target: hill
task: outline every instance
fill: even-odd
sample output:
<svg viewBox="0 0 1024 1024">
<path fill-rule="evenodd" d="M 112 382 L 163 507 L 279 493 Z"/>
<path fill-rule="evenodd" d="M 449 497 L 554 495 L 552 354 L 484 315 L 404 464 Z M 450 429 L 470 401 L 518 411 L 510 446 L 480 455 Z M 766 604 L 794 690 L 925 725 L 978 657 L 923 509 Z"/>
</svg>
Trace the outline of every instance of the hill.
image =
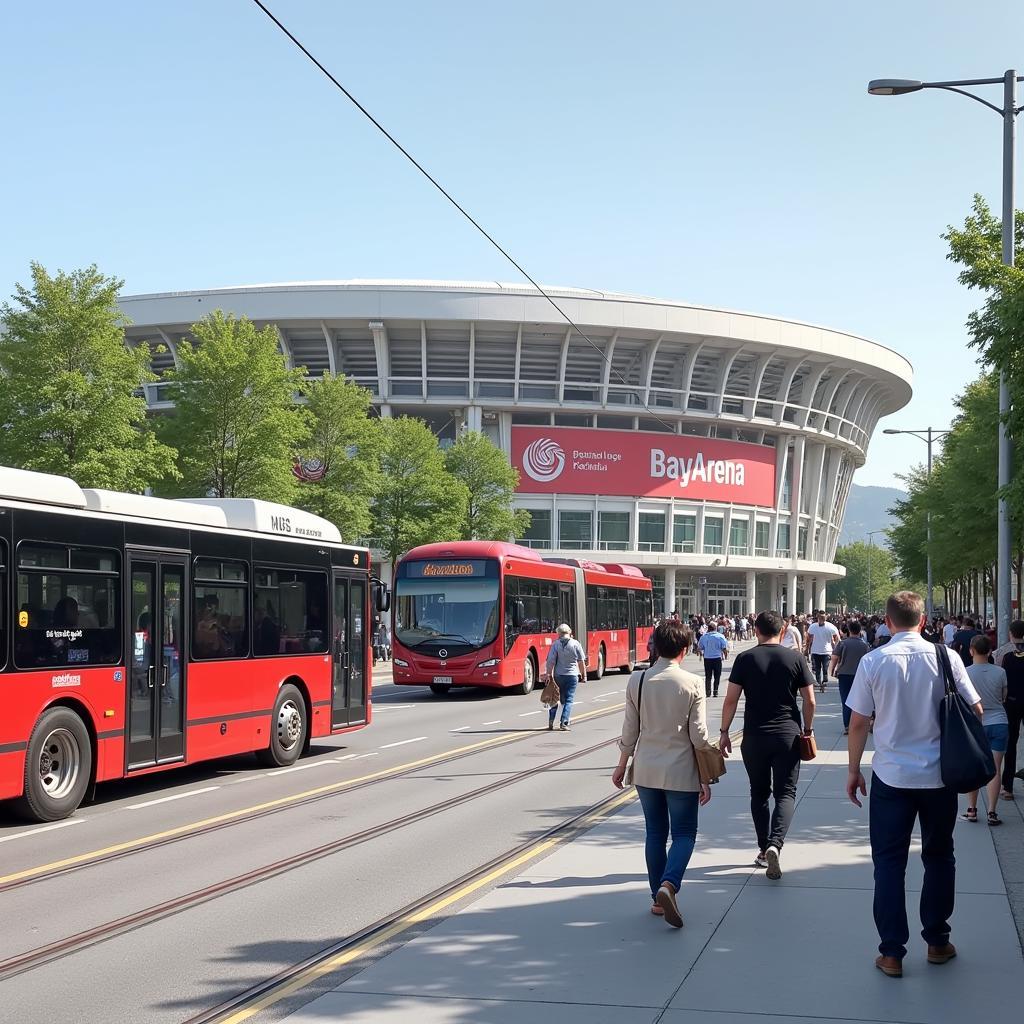
<svg viewBox="0 0 1024 1024">
<path fill-rule="evenodd" d="M 854 483 L 851 487 L 839 542 L 842 545 L 858 540 L 866 541 L 869 531 L 884 530 L 892 525 L 892 519 L 887 510 L 897 501 L 905 498 L 907 493 L 897 488 L 874 486 L 861 486 Z M 877 544 L 883 543 L 884 538 L 877 535 L 873 541 Z"/>
</svg>

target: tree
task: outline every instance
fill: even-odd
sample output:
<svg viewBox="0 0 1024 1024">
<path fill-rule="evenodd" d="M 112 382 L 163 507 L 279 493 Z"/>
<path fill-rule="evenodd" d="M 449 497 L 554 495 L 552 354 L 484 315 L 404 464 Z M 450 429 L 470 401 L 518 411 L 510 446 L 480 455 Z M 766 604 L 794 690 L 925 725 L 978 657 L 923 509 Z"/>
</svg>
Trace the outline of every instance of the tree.
<svg viewBox="0 0 1024 1024">
<path fill-rule="evenodd" d="M 523 535 L 529 526 L 530 516 L 528 511 L 512 507 L 514 493 L 519 481 L 519 473 L 510 464 L 504 453 L 484 433 L 467 430 L 445 454 L 445 463 L 449 473 L 464 484 L 467 490 L 467 499 L 461 522 L 461 540 L 509 540 Z"/>
<path fill-rule="evenodd" d="M 257 498 L 289 504 L 295 498 L 298 482 L 293 472 L 294 454 L 309 435 L 308 413 L 294 401 L 305 388 L 303 369 L 289 369 L 278 348 L 276 329 L 271 325 L 258 332 L 252 322 L 217 310 L 191 327 L 198 344 L 182 341 L 178 347 L 179 368 L 167 374 L 169 396 L 175 403 L 175 411 L 162 422 L 163 434 L 179 451 L 180 483 L 172 489 L 178 494 Z"/>
<path fill-rule="evenodd" d="M 302 450 L 301 464 L 320 477 L 300 484 L 297 501 L 301 507 L 324 517 L 336 524 L 345 541 L 351 543 L 367 536 L 372 524 L 371 504 L 379 483 L 380 430 L 378 421 L 369 418 L 371 393 L 345 377 L 325 376 L 308 387 L 307 394 L 311 433 Z"/>
<path fill-rule="evenodd" d="M 380 478 L 373 508 L 374 535 L 393 566 L 402 553 L 415 546 L 432 541 L 454 540 L 459 537 L 463 514 L 468 497 L 466 486 L 447 471 L 443 455 L 432 432 L 422 421 L 407 417 L 381 420 Z"/>
<path fill-rule="evenodd" d="M 138 393 L 143 384 L 157 379 L 150 369 L 150 350 L 144 345 L 130 350 L 124 343 L 125 318 L 115 304 L 122 281 L 102 275 L 95 266 L 52 276 L 38 263 L 31 263 L 32 288 L 17 285 L 12 303 L 5 303 L 0 311 L 4 332 L 0 333 L 0 457 L 5 465 L 69 476 L 83 486 L 141 492 L 155 479 L 174 475 L 174 452 L 158 441 L 146 420 L 146 402 Z"/>
<path fill-rule="evenodd" d="M 848 573 L 844 579 L 832 581 L 828 584 L 828 601 L 863 610 L 870 613 L 881 607 L 893 589 L 896 577 L 896 567 L 892 554 L 887 547 L 862 541 L 856 541 L 836 549 L 835 562 L 845 567 Z"/>
</svg>

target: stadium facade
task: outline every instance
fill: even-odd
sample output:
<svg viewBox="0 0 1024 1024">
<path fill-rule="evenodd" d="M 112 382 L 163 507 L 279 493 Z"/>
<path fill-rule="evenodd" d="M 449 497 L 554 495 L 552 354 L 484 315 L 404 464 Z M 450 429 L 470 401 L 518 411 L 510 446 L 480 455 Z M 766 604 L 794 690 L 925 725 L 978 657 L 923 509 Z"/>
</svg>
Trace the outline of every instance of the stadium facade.
<svg viewBox="0 0 1024 1024">
<path fill-rule="evenodd" d="M 170 368 L 191 324 L 218 308 L 276 328 L 284 357 L 313 376 L 343 373 L 371 391 L 380 416 L 414 415 L 428 422 L 444 446 L 465 429 L 482 430 L 501 446 L 522 475 L 516 504 L 531 511 L 532 524 L 521 542 L 553 556 L 637 564 L 654 582 L 657 611 L 744 613 L 767 605 L 800 612 L 824 606 L 825 583 L 844 574 L 834 558 L 853 474 L 863 464 L 876 421 L 906 405 L 911 396 L 911 365 L 891 349 L 845 333 L 782 319 L 644 297 L 555 287 L 549 293 L 586 336 L 573 331 L 534 287 L 496 283 L 355 280 L 254 286 L 122 297 L 127 344 L 163 345 L 153 362 L 158 374 Z M 153 411 L 169 407 L 160 381 L 145 388 Z"/>
</svg>

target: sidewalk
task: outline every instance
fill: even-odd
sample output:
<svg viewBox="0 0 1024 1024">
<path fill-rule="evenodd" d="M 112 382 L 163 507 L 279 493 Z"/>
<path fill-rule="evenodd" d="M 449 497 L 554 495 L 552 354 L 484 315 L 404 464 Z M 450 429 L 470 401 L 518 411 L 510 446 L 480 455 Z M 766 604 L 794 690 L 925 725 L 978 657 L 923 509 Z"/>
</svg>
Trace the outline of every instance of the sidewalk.
<svg viewBox="0 0 1024 1024">
<path fill-rule="evenodd" d="M 648 913 L 642 813 L 635 802 L 491 892 L 291 1015 L 290 1024 L 314 1024 L 342 1020 L 356 1024 L 547 1024 L 647 1024 L 809 1024 L 829 1020 L 939 1024 L 964 1020 L 1001 1022 L 1019 1015 L 1024 984 L 1024 963 L 989 827 L 960 820 L 956 829 L 958 896 L 952 938 L 961 955 L 943 968 L 926 964 L 915 913 L 922 872 L 915 844 L 908 872 L 909 951 L 901 981 L 886 978 L 872 966 L 878 944 L 871 917 L 872 873 L 867 832 L 868 812 L 850 805 L 844 794 L 846 755 L 835 683 L 821 700 L 815 724 L 821 754 L 802 770 L 797 812 L 783 857 L 784 879 L 773 884 L 750 866 L 755 853 L 744 770 L 736 755 L 701 816 L 698 843 L 679 898 L 686 926 L 678 933 Z M 1006 816 L 1006 832 L 1021 826 L 1015 814 Z"/>
</svg>

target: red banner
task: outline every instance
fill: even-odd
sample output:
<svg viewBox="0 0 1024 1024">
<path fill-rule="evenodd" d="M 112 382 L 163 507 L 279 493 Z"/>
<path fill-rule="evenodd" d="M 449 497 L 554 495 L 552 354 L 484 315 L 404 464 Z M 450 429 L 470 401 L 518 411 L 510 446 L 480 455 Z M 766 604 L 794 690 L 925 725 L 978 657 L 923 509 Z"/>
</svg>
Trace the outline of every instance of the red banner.
<svg viewBox="0 0 1024 1024">
<path fill-rule="evenodd" d="M 640 497 L 674 497 L 774 507 L 776 483 L 776 457 L 775 448 L 739 442 L 679 435 L 588 429 L 515 426 L 512 430 L 511 464 L 521 473 L 517 492 L 609 495 Z"/>
</svg>

